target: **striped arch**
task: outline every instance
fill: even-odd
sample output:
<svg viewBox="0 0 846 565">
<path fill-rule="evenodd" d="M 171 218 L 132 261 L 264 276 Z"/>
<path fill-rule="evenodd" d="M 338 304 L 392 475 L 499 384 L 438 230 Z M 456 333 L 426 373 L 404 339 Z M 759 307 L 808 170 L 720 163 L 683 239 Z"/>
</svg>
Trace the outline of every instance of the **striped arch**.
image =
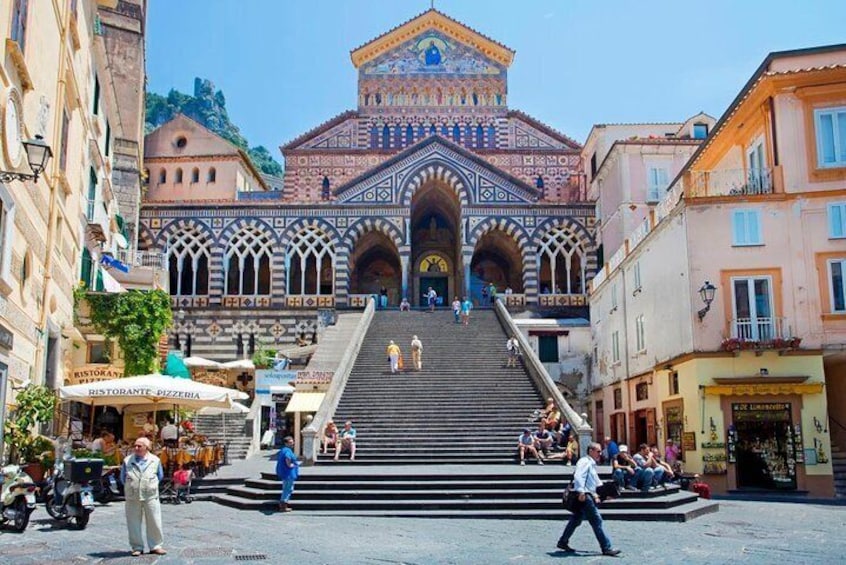
<svg viewBox="0 0 846 565">
<path fill-rule="evenodd" d="M 237 233 L 248 227 L 254 228 L 267 235 L 272 239 L 272 243 L 275 248 L 280 246 L 279 235 L 277 231 L 267 222 L 259 218 L 252 217 L 250 218 L 238 218 L 226 226 L 217 239 L 217 243 L 219 247 L 224 248 L 235 235 Z"/>
<path fill-rule="evenodd" d="M 326 234 L 334 250 L 335 262 L 333 269 L 335 279 L 334 286 L 335 296 L 337 297 L 340 288 L 346 288 L 346 280 L 343 287 L 341 287 L 338 276 L 339 272 L 338 266 L 348 259 L 348 254 L 342 257 L 344 246 L 336 228 L 321 218 L 301 218 L 285 228 L 280 238 L 281 244 L 277 247 L 278 251 L 274 260 L 274 264 L 280 267 L 274 270 L 272 281 L 274 288 L 284 289 L 283 295 L 289 294 L 287 283 L 288 272 L 286 272 L 287 258 L 291 244 L 299 233 L 308 230 L 318 230 Z"/>
<path fill-rule="evenodd" d="M 164 226 L 159 232 L 153 243 L 160 249 L 165 249 L 168 241 L 172 236 L 180 231 L 188 229 L 193 229 L 198 231 L 207 237 L 211 243 L 216 243 L 217 239 L 211 228 L 205 223 L 192 219 L 176 219 Z"/>
<path fill-rule="evenodd" d="M 359 239 L 367 233 L 375 231 L 384 235 L 393 242 L 399 254 L 404 244 L 404 237 L 401 231 L 392 223 L 383 218 L 371 217 L 366 217 L 358 220 L 347 229 L 343 238 L 343 244 L 336 248 L 337 269 L 336 274 L 336 298 L 339 304 L 347 304 L 350 287 L 350 257 Z"/>
<path fill-rule="evenodd" d="M 583 283 L 586 289 L 587 282 L 596 274 L 598 268 L 595 239 L 583 224 L 571 218 L 562 217 L 558 218 L 550 218 L 540 223 L 535 230 L 532 237 L 532 244 L 533 256 L 536 263 L 533 273 L 535 278 L 534 284 L 536 291 L 539 276 L 540 264 L 540 258 L 538 252 L 543 243 L 544 236 L 554 229 L 567 230 L 572 233 L 579 245 L 583 247 L 586 260 L 585 269 L 585 279 Z"/>
<path fill-rule="evenodd" d="M 140 250 L 144 250 L 151 251 L 155 249 L 156 241 L 156 237 L 146 224 L 142 223 L 139 223 L 137 241 L 137 248 Z"/>
<path fill-rule="evenodd" d="M 441 181 L 448 185 L 458 197 L 461 207 L 466 207 L 471 201 L 472 185 L 466 177 L 455 169 L 450 163 L 440 160 L 431 160 L 421 165 L 413 172 L 407 175 L 400 186 L 397 199 L 403 206 L 410 206 L 413 196 L 417 189 L 431 181 Z"/>
<path fill-rule="evenodd" d="M 486 234 L 495 230 L 501 231 L 512 238 L 516 243 L 521 255 L 523 267 L 522 277 L 525 293 L 530 288 L 536 288 L 536 274 L 532 279 L 533 273 L 537 272 L 536 254 L 533 247 L 530 243 L 530 238 L 524 227 L 510 218 L 504 217 L 491 217 L 485 219 L 475 226 L 468 235 L 468 246 L 475 252 L 477 245 Z"/>
<path fill-rule="evenodd" d="M 392 223 L 383 218 L 373 217 L 366 217 L 358 220 L 346 229 L 343 238 L 344 246 L 351 250 L 355 247 L 356 242 L 364 235 L 369 232 L 374 231 L 380 232 L 391 240 L 398 249 L 404 244 L 404 237 L 400 230 Z"/>
</svg>

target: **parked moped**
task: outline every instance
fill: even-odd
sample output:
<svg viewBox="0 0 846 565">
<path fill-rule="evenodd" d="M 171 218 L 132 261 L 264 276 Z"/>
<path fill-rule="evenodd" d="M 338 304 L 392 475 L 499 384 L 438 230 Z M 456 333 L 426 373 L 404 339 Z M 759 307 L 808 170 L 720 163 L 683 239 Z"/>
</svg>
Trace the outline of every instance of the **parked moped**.
<svg viewBox="0 0 846 565">
<path fill-rule="evenodd" d="M 0 524 L 11 523 L 12 529 L 18 532 L 23 532 L 28 525 L 30 516 L 36 505 L 36 494 L 37 486 L 27 474 L 17 465 L 9 465 L 0 469 L 0 483 L 2 483 L 2 491 L 0 491 Z"/>
<path fill-rule="evenodd" d="M 104 461 L 100 459 L 75 459 L 57 460 L 53 475 L 45 488 L 45 504 L 48 514 L 55 519 L 66 522 L 74 529 L 82 530 L 87 526 L 90 516 L 94 509 L 94 499 L 92 482 L 101 480 Z"/>
</svg>

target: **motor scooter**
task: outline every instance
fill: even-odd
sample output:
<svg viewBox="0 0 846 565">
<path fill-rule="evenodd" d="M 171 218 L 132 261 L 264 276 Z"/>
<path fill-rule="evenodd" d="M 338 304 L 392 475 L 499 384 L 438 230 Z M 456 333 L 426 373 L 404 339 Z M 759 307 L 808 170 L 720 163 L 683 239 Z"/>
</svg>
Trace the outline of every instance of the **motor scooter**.
<svg viewBox="0 0 846 565">
<path fill-rule="evenodd" d="M 30 515 L 36 507 L 36 494 L 37 486 L 27 474 L 17 465 L 9 465 L 0 469 L 0 483 L 2 483 L 2 491 L 0 491 L 0 524 L 11 523 L 12 529 L 18 532 L 23 532 L 29 524 Z"/>
<path fill-rule="evenodd" d="M 82 530 L 87 526 L 90 516 L 94 509 L 94 499 L 92 482 L 101 478 L 104 461 L 100 459 L 73 459 L 63 460 L 57 459 L 53 475 L 45 488 L 45 506 L 49 515 L 58 521 L 65 521 L 74 529 Z"/>
<path fill-rule="evenodd" d="M 120 471 L 119 466 L 105 471 L 103 473 L 99 480 L 96 480 L 91 483 L 95 500 L 100 503 L 104 504 L 110 502 L 116 498 L 123 496 L 122 487 L 119 481 Z"/>
</svg>

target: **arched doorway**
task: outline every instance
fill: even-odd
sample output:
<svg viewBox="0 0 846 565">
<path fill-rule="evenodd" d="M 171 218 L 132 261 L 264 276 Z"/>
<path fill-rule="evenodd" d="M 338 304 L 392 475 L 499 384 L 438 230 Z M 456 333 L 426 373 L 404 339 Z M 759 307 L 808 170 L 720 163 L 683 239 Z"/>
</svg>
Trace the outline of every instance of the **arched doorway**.
<svg viewBox="0 0 846 565">
<path fill-rule="evenodd" d="M 402 276 L 401 265 L 398 252 L 393 242 L 385 235 L 376 231 L 371 231 L 360 237 L 350 257 L 350 294 L 366 294 L 377 295 L 383 286 L 388 292 L 388 305 L 398 305 L 402 297 Z"/>
<path fill-rule="evenodd" d="M 431 180 L 416 190 L 411 203 L 411 253 L 410 262 L 412 270 L 411 291 L 411 303 L 425 306 L 424 294 L 430 285 L 437 291 L 440 305 L 451 304 L 452 296 L 460 293 L 461 283 L 459 257 L 460 238 L 458 237 L 461 213 L 460 202 L 453 190 L 441 180 Z"/>
<path fill-rule="evenodd" d="M 519 247 L 513 237 L 498 229 L 494 229 L 485 234 L 478 242 L 475 248 L 471 263 L 470 274 L 470 290 L 472 298 L 477 304 L 482 304 L 482 287 L 493 283 L 501 295 L 509 286 L 513 292 L 519 294 L 524 292 L 522 256 Z"/>
</svg>

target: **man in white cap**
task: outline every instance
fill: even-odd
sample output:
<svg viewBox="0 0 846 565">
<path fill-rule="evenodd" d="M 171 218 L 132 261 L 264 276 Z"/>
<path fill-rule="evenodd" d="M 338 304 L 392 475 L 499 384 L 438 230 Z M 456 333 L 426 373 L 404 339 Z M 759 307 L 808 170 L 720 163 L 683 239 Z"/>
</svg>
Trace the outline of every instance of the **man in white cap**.
<svg viewBox="0 0 846 565">
<path fill-rule="evenodd" d="M 411 344 L 412 358 L 412 362 L 414 369 L 418 371 L 422 370 L 422 354 L 423 346 L 420 340 L 417 335 L 414 335 Z"/>
</svg>

